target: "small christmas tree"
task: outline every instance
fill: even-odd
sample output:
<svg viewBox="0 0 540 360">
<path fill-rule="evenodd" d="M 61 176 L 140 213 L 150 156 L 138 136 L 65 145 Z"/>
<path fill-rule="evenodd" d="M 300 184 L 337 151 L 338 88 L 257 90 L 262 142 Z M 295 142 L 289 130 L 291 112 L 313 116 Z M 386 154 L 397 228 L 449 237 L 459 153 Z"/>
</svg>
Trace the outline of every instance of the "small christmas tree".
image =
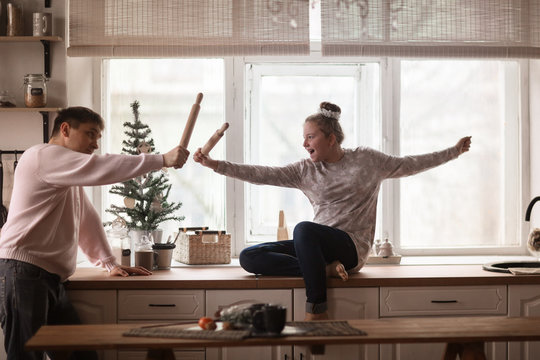
<svg viewBox="0 0 540 360">
<path fill-rule="evenodd" d="M 151 231 L 157 229 L 159 224 L 168 220 L 182 221 L 185 217 L 172 215 L 181 207 L 183 203 L 168 203 L 167 199 L 172 185 L 168 183 L 166 171 L 153 171 L 146 174 L 113 186 L 109 192 L 124 197 L 124 206 L 111 205 L 106 211 L 125 220 L 129 228 Z M 148 126 L 140 121 L 139 112 L 139 101 L 134 101 L 131 106 L 134 117 L 134 122 L 125 122 L 123 125 L 125 129 L 124 134 L 128 135 L 128 140 L 123 141 L 122 153 L 133 155 L 144 153 L 152 153 L 154 149 L 154 140 L 150 138 L 151 130 Z"/>
</svg>

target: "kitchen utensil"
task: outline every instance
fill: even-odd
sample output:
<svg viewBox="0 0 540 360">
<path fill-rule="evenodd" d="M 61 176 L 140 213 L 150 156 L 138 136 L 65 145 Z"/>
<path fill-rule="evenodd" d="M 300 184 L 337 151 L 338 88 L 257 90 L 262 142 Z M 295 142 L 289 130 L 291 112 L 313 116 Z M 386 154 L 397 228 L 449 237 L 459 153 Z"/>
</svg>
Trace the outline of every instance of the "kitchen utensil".
<svg viewBox="0 0 540 360">
<path fill-rule="evenodd" d="M 216 131 L 209 139 L 206 144 L 202 147 L 201 151 L 204 155 L 208 155 L 209 153 L 221 138 L 224 134 L 224 132 L 228 129 L 229 125 L 229 123 L 225 122 L 221 127 L 220 129 L 216 130 Z"/>
<path fill-rule="evenodd" d="M 288 228 L 287 227 L 284 213 L 283 209 L 279 211 L 279 216 L 277 232 L 277 239 L 278 241 L 283 240 L 289 240 Z"/>
<path fill-rule="evenodd" d="M 527 248 L 529 252 L 540 260 L 540 228 L 534 228 L 529 235 L 527 242 Z M 540 196 L 533 199 L 530 203 L 527 208 L 525 217 L 525 221 L 530 221 L 531 212 L 534 205 L 537 201 L 540 201 Z"/>
<path fill-rule="evenodd" d="M 200 108 L 200 104 L 203 97 L 203 93 L 199 93 L 196 98 L 195 104 L 193 105 L 184 129 L 180 143 L 181 147 L 187 148 L 194 127 Z"/>
<path fill-rule="evenodd" d="M 52 13 L 37 12 L 33 14 L 33 36 L 48 36 L 52 35 Z"/>
<path fill-rule="evenodd" d="M 153 248 L 155 254 L 154 261 L 155 259 L 154 268 L 161 270 L 167 270 L 171 268 L 171 264 L 173 252 L 176 244 L 167 243 L 165 244 L 153 244 L 152 248 Z"/>
<path fill-rule="evenodd" d="M 12 2 L 8 2 L 6 7 L 7 11 L 7 25 L 6 36 L 20 36 L 24 35 L 23 31 L 23 13 L 22 4 L 16 4 Z"/>
<path fill-rule="evenodd" d="M 0 228 L 4 225 L 7 219 L 8 212 L 7 208 L 3 205 L 3 195 L 2 197 L 3 189 L 3 170 L 2 155 L 2 151 L 0 151 Z"/>
</svg>

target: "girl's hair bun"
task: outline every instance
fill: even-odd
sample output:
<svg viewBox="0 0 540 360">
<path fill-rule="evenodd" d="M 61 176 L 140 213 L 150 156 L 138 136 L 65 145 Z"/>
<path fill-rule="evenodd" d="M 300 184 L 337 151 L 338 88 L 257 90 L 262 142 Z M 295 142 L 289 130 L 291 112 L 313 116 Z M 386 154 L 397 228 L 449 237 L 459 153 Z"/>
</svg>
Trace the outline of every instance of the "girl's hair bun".
<svg viewBox="0 0 540 360">
<path fill-rule="evenodd" d="M 337 120 L 339 120 L 341 114 L 341 110 L 339 106 L 329 102 L 322 102 L 319 106 L 319 111 L 323 116 Z"/>
</svg>

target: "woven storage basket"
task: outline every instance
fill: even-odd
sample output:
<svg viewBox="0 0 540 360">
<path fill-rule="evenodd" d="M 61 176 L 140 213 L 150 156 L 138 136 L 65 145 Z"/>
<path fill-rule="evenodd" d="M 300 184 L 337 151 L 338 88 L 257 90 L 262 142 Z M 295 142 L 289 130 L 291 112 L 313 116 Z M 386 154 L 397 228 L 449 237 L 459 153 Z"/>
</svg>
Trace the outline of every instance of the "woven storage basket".
<svg viewBox="0 0 540 360">
<path fill-rule="evenodd" d="M 195 234 L 187 234 L 184 232 L 180 233 L 176 242 L 176 247 L 173 252 L 173 259 L 179 262 L 192 265 L 199 264 L 229 264 L 231 261 L 231 235 L 213 231 L 199 232 Z"/>
</svg>

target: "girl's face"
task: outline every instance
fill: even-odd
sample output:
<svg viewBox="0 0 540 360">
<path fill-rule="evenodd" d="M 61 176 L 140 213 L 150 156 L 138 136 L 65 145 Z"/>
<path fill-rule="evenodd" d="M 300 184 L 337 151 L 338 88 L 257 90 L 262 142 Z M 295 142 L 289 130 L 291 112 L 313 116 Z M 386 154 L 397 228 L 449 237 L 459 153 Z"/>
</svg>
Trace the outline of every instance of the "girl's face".
<svg viewBox="0 0 540 360">
<path fill-rule="evenodd" d="M 325 161 L 329 158 L 331 151 L 332 147 L 335 143 L 335 136 L 331 135 L 327 137 L 314 122 L 309 121 L 304 123 L 304 128 L 303 132 L 304 140 L 303 145 L 310 155 L 311 160 L 315 162 L 320 161 Z"/>
</svg>

